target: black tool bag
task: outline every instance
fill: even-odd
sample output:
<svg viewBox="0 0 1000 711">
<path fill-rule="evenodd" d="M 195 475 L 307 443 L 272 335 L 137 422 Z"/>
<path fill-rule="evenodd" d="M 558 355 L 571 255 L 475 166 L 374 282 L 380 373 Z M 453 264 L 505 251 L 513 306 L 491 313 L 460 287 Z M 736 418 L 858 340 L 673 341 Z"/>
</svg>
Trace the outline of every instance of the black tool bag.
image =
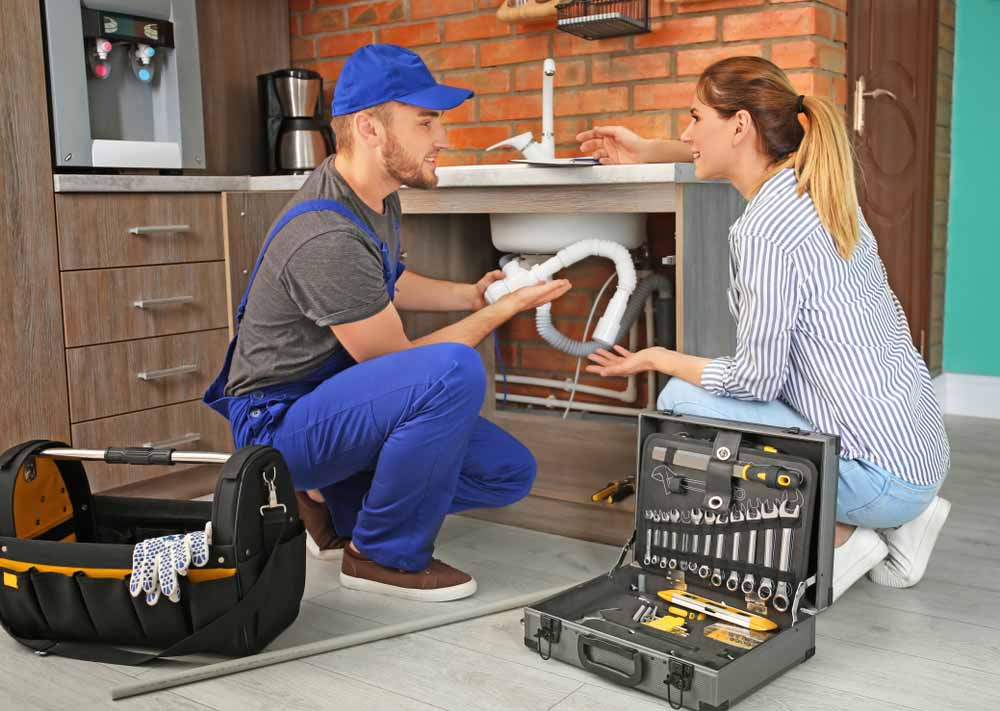
<svg viewBox="0 0 1000 711">
<path fill-rule="evenodd" d="M 815 652 L 815 614 L 830 604 L 838 465 L 836 436 L 652 411 L 640 414 L 636 479 L 636 528 L 612 571 L 525 610 L 525 644 L 543 656 L 568 662 L 620 684 L 639 689 L 668 701 L 674 709 L 723 710 L 791 667 L 810 658 Z M 743 613 L 754 613 L 753 624 L 765 624 L 772 628 L 751 633 L 717 615 L 721 612 L 748 621 Z M 710 605 L 700 612 L 675 602 L 679 592 Z M 748 518 L 744 513 L 766 511 L 768 516 Z M 658 620 L 674 627 L 656 629 Z"/>
<path fill-rule="evenodd" d="M 142 448 L 95 450 L 66 449 L 63 443 L 39 440 L 23 443 L 0 455 L 0 623 L 16 640 L 40 653 L 121 664 L 140 664 L 155 658 L 204 652 L 240 656 L 258 652 L 296 619 L 303 593 L 305 574 L 305 536 L 287 466 L 279 453 L 271 447 L 250 446 L 231 455 Z M 212 502 L 165 500 L 91 495 L 82 459 L 121 464 L 217 463 L 222 465 Z M 180 577 L 180 601 L 175 603 L 163 596 L 154 606 L 129 593 L 134 544 L 149 538 L 201 530 L 211 521 L 210 561 L 203 567 L 191 566 L 187 575 Z"/>
</svg>

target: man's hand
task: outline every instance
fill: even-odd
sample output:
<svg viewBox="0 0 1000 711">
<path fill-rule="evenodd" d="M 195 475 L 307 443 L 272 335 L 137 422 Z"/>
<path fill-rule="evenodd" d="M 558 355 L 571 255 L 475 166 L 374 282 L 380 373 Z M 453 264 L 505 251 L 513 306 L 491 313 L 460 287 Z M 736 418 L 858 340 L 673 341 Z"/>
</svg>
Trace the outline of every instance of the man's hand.
<svg viewBox="0 0 1000 711">
<path fill-rule="evenodd" d="M 579 151 L 600 160 L 601 164 L 631 164 L 648 162 L 649 142 L 628 129 L 620 126 L 594 127 L 596 128 L 579 133 L 576 138 L 581 144 Z"/>
<path fill-rule="evenodd" d="M 511 315 L 536 308 L 559 298 L 571 289 L 571 283 L 565 279 L 558 279 L 553 281 L 519 289 L 501 298 L 497 303 L 507 305 L 515 310 Z"/>
<path fill-rule="evenodd" d="M 485 290 L 493 283 L 506 277 L 502 270 L 494 270 L 487 273 L 474 285 L 470 285 L 474 290 L 470 310 L 479 310 L 487 305 L 485 298 Z"/>
<path fill-rule="evenodd" d="M 586 365 L 586 371 L 598 374 L 604 377 L 614 376 L 623 377 L 651 370 L 659 370 L 658 365 L 670 352 L 660 347 L 647 348 L 634 353 L 621 346 L 615 345 L 615 354 L 601 348 L 587 358 L 597 365 Z"/>
</svg>

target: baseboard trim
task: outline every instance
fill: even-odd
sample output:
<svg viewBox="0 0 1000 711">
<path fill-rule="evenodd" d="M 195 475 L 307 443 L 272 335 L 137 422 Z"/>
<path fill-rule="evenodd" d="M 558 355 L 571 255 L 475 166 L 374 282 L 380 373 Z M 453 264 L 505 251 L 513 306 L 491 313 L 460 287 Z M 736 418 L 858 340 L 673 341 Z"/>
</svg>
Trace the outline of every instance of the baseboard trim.
<svg viewBox="0 0 1000 711">
<path fill-rule="evenodd" d="M 935 392 L 945 414 L 985 418 L 1000 419 L 1000 377 L 952 373 L 943 373 L 934 379 Z"/>
</svg>

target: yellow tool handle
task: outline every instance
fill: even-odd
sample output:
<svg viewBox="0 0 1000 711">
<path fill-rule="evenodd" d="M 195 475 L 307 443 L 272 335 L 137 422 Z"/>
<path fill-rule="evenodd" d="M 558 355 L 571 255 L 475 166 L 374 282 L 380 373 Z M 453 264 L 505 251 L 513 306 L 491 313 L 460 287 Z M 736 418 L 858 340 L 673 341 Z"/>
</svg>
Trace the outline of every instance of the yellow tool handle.
<svg viewBox="0 0 1000 711">
<path fill-rule="evenodd" d="M 748 463 L 743 465 L 737 476 L 743 480 L 760 482 L 773 489 L 798 489 L 801 485 L 801 477 L 799 473 L 771 465 L 760 465 Z"/>
<path fill-rule="evenodd" d="M 705 615 L 691 610 L 688 610 L 673 606 L 668 606 L 668 612 L 672 615 L 681 616 L 690 619 L 701 621 L 705 619 Z"/>
<path fill-rule="evenodd" d="M 597 502 L 610 496 L 619 489 L 623 482 L 609 482 L 605 487 L 592 494 L 591 499 L 593 502 Z"/>
</svg>

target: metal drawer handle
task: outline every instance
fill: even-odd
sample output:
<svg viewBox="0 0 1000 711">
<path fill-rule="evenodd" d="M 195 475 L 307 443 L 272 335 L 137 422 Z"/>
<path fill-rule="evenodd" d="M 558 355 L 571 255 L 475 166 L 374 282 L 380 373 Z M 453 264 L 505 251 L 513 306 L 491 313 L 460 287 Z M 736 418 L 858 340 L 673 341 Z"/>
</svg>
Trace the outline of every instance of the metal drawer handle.
<svg viewBox="0 0 1000 711">
<path fill-rule="evenodd" d="M 190 232 L 191 228 L 190 225 L 182 224 L 180 225 L 161 225 L 139 226 L 129 228 L 128 233 L 132 235 L 141 236 L 145 235 L 165 232 L 182 233 Z"/>
<path fill-rule="evenodd" d="M 142 444 L 142 447 L 149 448 L 164 448 L 187 444 L 199 441 L 201 437 L 200 433 L 194 432 L 189 432 L 179 437 L 157 442 L 147 442 Z"/>
<path fill-rule="evenodd" d="M 162 379 L 178 375 L 196 372 L 198 368 L 196 364 L 186 364 L 180 366 L 159 370 L 137 372 L 136 376 L 139 380 L 148 381 Z"/>
<path fill-rule="evenodd" d="M 156 298 L 141 298 L 133 302 L 136 308 L 144 309 L 154 307 L 190 303 L 194 301 L 194 296 L 190 295 L 180 296 Z"/>
</svg>

